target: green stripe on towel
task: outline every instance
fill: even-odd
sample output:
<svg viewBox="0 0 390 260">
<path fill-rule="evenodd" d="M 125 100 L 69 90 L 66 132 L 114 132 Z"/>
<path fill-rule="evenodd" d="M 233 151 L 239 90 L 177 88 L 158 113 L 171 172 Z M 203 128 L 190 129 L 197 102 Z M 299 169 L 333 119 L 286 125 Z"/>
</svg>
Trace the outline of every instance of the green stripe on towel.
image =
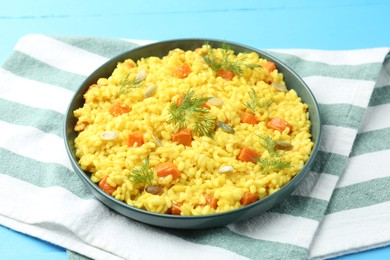
<svg viewBox="0 0 390 260">
<path fill-rule="evenodd" d="M 343 173 L 346 164 L 348 160 L 349 159 L 345 156 L 339 155 L 321 151 L 319 151 L 316 158 L 314 165 L 313 163 L 312 171 L 314 171 L 320 173 L 326 173 L 339 176 Z"/>
<path fill-rule="evenodd" d="M 0 119 L 9 123 L 20 125 L 29 126 L 37 128 L 46 133 L 54 134 L 62 138 L 63 136 L 63 129 L 64 115 L 55 111 L 51 110 L 36 108 L 17 103 L 0 98 Z M 48 117 L 51 120 L 47 120 Z"/>
<path fill-rule="evenodd" d="M 386 150 L 390 149 L 390 142 L 384 140 L 390 140 L 390 128 L 382 128 L 384 129 L 375 130 L 358 134 L 351 152 L 350 157 L 358 156 L 358 155 L 379 151 Z"/>
<path fill-rule="evenodd" d="M 330 203 L 326 212 L 328 214 L 344 211 L 352 209 L 365 207 L 389 201 L 390 199 L 390 177 L 385 177 L 383 178 L 379 178 L 372 180 L 335 189 Z"/>
<path fill-rule="evenodd" d="M 1 172 L 13 177 L 37 186 L 42 187 L 60 186 L 70 191 L 82 199 L 92 199 L 93 195 L 89 191 L 84 184 L 76 174 L 60 164 L 52 163 L 47 163 L 39 161 L 16 154 L 0 147 L 0 156 L 1 160 L 0 167 Z"/>
<path fill-rule="evenodd" d="M 307 197 L 297 196 L 292 195 L 282 202 L 271 209 L 270 208 L 270 212 L 274 212 L 279 213 L 286 214 L 298 217 L 302 217 L 319 221 L 321 220 L 328 204 L 328 201 L 326 201 L 314 198 Z"/>
<path fill-rule="evenodd" d="M 356 106 L 348 104 L 334 104 L 330 105 L 326 104 L 319 104 L 320 114 L 324 125 L 332 125 L 342 127 L 346 127 L 356 129 L 358 129 L 360 125 L 366 109 Z M 347 116 L 348 120 L 344 120 Z"/>
<path fill-rule="evenodd" d="M 250 259 L 282 259 L 288 256 L 288 259 L 307 259 L 308 249 L 288 244 L 256 239 L 238 234 L 227 228 L 219 228 L 217 229 L 186 231 L 167 230 L 171 233 L 188 241 L 195 243 L 223 248 L 249 258 Z"/>
<path fill-rule="evenodd" d="M 386 85 L 386 86 L 375 88 L 374 89 L 373 93 L 370 100 L 369 106 L 374 106 L 386 104 L 390 103 L 390 85 Z"/>
<path fill-rule="evenodd" d="M 86 80 L 84 76 L 64 71 L 51 66 L 45 63 L 35 59 L 23 53 L 16 51 L 14 51 L 10 58 L 4 63 L 2 67 L 7 70 L 18 76 L 37 81 L 61 87 L 74 91 L 78 89 L 83 81 Z M 20 66 L 21 63 L 24 66 Z"/>
</svg>

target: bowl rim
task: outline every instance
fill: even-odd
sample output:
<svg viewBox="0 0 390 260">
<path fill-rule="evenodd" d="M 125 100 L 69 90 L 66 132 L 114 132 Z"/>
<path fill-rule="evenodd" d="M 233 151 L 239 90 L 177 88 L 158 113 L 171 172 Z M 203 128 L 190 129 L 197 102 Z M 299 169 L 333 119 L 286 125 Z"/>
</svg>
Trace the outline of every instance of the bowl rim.
<svg viewBox="0 0 390 260">
<path fill-rule="evenodd" d="M 286 64 L 277 58 L 265 51 L 243 44 L 230 41 L 208 38 L 201 38 L 180 38 L 154 42 L 136 47 L 113 57 L 97 68 L 85 78 L 75 92 L 66 110 L 66 115 L 63 127 L 64 140 L 67 153 L 73 168 L 76 173 L 88 187 L 98 193 L 106 199 L 113 203 L 135 212 L 145 215 L 155 217 L 176 220 L 203 220 L 236 214 L 258 206 L 272 200 L 285 190 L 288 190 L 293 185 L 298 186 L 308 173 L 314 162 L 317 156 L 322 137 L 322 120 L 320 115 L 318 103 L 312 91 L 298 74 Z M 73 116 L 72 105 L 77 97 L 82 91 L 98 71 L 110 64 L 114 62 L 123 61 L 121 58 L 130 54 L 141 50 L 147 48 L 164 44 L 189 42 L 187 41 L 192 41 L 196 42 L 201 41 L 205 43 L 222 43 L 252 51 L 265 56 L 267 60 L 271 60 L 280 65 L 298 80 L 313 102 L 312 107 L 309 107 L 308 110 L 314 112 L 318 120 L 318 135 L 308 159 L 300 171 L 287 183 L 277 191 L 255 202 L 240 208 L 218 213 L 204 215 L 190 216 L 175 215 L 152 212 L 132 206 L 111 196 L 100 189 L 98 185 L 91 180 L 88 173 L 81 169 L 77 161 L 76 155 L 71 150 L 67 130 L 69 122 Z M 313 123 L 311 121 L 311 127 L 310 132 L 312 136 Z M 93 196 L 105 204 L 98 196 Z M 291 196 L 291 193 L 286 197 Z"/>
</svg>

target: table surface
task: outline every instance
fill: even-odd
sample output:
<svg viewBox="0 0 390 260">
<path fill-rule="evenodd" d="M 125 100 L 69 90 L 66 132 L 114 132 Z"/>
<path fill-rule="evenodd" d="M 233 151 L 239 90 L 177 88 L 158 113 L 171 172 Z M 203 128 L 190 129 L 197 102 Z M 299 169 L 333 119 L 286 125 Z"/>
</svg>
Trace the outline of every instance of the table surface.
<svg viewBox="0 0 390 260">
<path fill-rule="evenodd" d="M 178 38 L 191 38 L 198 37 L 219 39 L 238 42 L 262 49 L 282 48 L 287 49 L 296 48 L 338 50 L 380 47 L 390 47 L 390 34 L 388 18 L 390 11 L 390 0 L 336 0 L 320 1 L 298 0 L 293 1 L 283 0 L 268 1 L 260 0 L 220 1 L 222 0 L 178 1 L 167 0 L 137 1 L 95 1 L 91 0 L 75 1 L 56 1 L 42 0 L 30 1 L 12 0 L 2 4 L 0 11 L 0 63 L 4 62 L 19 38 L 27 34 L 74 35 L 151 40 L 164 40 Z M 67 254 L 65 249 L 0 226 L 0 259 L 67 259 Z M 336 259 L 390 259 L 390 246 L 343 256 Z"/>
</svg>

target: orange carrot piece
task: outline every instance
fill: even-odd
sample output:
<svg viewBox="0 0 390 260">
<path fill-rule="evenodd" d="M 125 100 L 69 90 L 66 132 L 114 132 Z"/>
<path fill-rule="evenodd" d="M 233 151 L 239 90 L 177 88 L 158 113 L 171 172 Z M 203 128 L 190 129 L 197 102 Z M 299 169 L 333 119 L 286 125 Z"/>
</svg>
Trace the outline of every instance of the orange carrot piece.
<svg viewBox="0 0 390 260">
<path fill-rule="evenodd" d="M 105 192 L 110 195 L 112 195 L 112 194 L 117 188 L 118 187 L 113 187 L 107 183 L 107 180 L 108 176 L 106 175 L 99 183 L 99 187 Z"/>
<path fill-rule="evenodd" d="M 261 66 L 266 69 L 270 72 L 274 71 L 276 68 L 276 66 L 274 62 L 268 61 L 263 65 Z"/>
<path fill-rule="evenodd" d="M 111 107 L 109 111 L 111 115 L 116 116 L 122 115 L 122 114 L 130 112 L 132 109 L 132 108 L 124 104 L 118 103 L 114 103 Z"/>
<path fill-rule="evenodd" d="M 184 128 L 179 131 L 179 132 L 172 134 L 172 140 L 173 142 L 177 142 L 186 146 L 191 146 L 192 140 L 192 134 L 190 130 L 186 128 Z"/>
<path fill-rule="evenodd" d="M 176 102 L 176 106 L 178 107 L 182 106 L 182 103 L 184 99 L 184 94 L 182 93 L 180 93 L 178 98 Z"/>
<path fill-rule="evenodd" d="M 93 88 L 98 87 L 98 85 L 96 84 L 92 84 L 91 87 L 90 85 L 87 91 L 87 92 L 91 90 Z"/>
<path fill-rule="evenodd" d="M 243 195 L 243 196 L 240 200 L 241 205 L 246 206 L 244 205 L 248 205 L 257 201 L 259 198 L 258 194 L 256 193 L 245 192 Z"/>
<path fill-rule="evenodd" d="M 211 109 L 211 107 L 206 103 L 208 102 L 204 102 L 201 104 L 201 108 Z"/>
<path fill-rule="evenodd" d="M 286 121 L 280 118 L 276 117 L 274 118 L 273 118 L 267 122 L 267 127 L 272 129 L 275 130 L 279 131 L 281 134 L 288 126 L 290 130 L 289 133 L 292 131 L 292 126 Z"/>
<path fill-rule="evenodd" d="M 168 175 L 172 175 L 172 179 L 174 180 L 180 177 L 181 173 L 177 168 L 172 162 L 168 161 L 160 164 L 155 167 L 155 170 L 158 177 L 167 177 Z"/>
<path fill-rule="evenodd" d="M 81 132 L 82 131 L 90 124 L 87 122 L 82 121 L 78 120 L 75 126 L 75 131 Z"/>
<path fill-rule="evenodd" d="M 247 112 L 242 113 L 240 117 L 241 124 L 242 123 L 246 123 L 255 125 L 256 124 L 259 122 L 257 118 L 253 113 L 249 112 L 245 111 Z"/>
<path fill-rule="evenodd" d="M 260 155 L 255 151 L 247 147 L 243 147 L 238 157 L 239 160 L 246 162 L 252 162 L 256 159 L 260 157 Z"/>
<path fill-rule="evenodd" d="M 183 79 L 187 77 L 191 72 L 191 69 L 189 65 L 187 64 L 183 64 L 183 65 L 176 67 L 175 73 L 176 77 Z"/>
<path fill-rule="evenodd" d="M 137 66 L 135 62 L 131 60 L 126 60 L 125 62 L 124 60 L 124 65 L 129 69 L 133 68 Z"/>
<path fill-rule="evenodd" d="M 174 201 L 176 202 L 173 202 L 171 207 L 170 209 L 170 213 L 173 215 L 180 215 L 181 213 L 181 209 L 182 203 L 180 202 Z"/>
<path fill-rule="evenodd" d="M 143 145 L 144 144 L 144 140 L 143 133 L 142 131 L 137 131 L 130 133 L 128 139 L 128 147 L 132 147 L 137 146 L 139 147 Z"/>
<path fill-rule="evenodd" d="M 206 201 L 206 205 L 209 205 L 211 208 L 216 209 L 218 206 L 218 199 L 216 199 L 213 195 L 209 194 L 205 194 Z"/>
<path fill-rule="evenodd" d="M 233 79 L 235 75 L 234 72 L 233 72 L 229 70 L 225 70 L 221 69 L 216 72 L 216 77 L 221 77 L 226 80 L 231 80 Z"/>
</svg>

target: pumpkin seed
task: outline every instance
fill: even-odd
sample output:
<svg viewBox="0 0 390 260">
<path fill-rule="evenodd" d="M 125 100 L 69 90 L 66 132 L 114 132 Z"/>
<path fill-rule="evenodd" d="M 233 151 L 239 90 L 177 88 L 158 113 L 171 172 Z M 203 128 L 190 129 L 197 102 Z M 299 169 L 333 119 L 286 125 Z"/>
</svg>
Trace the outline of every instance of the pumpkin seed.
<svg viewBox="0 0 390 260">
<path fill-rule="evenodd" d="M 280 142 L 279 140 L 275 142 L 275 149 L 278 150 L 284 150 L 288 151 L 292 149 L 293 147 L 293 145 L 287 142 L 281 141 Z"/>
<path fill-rule="evenodd" d="M 145 98 L 148 98 L 154 96 L 155 92 L 156 94 L 157 89 L 157 85 L 152 85 L 148 87 L 147 87 L 146 91 L 144 93 Z"/>
<path fill-rule="evenodd" d="M 219 173 L 223 173 L 232 172 L 234 169 L 234 167 L 230 165 L 226 165 L 221 167 L 220 167 L 218 171 Z"/>
<path fill-rule="evenodd" d="M 209 99 L 208 98 L 208 103 L 214 106 L 218 106 L 219 107 L 223 105 L 223 100 L 219 98 L 213 97 Z"/>
<path fill-rule="evenodd" d="M 146 187 L 145 190 L 147 192 L 154 195 L 161 195 L 163 193 L 163 189 L 162 186 L 158 185 L 150 185 Z"/>
<path fill-rule="evenodd" d="M 158 147 L 162 147 L 163 146 L 161 141 L 158 137 L 153 134 L 152 133 L 152 137 L 155 142 L 156 143 Z"/>
<path fill-rule="evenodd" d="M 271 85 L 280 91 L 285 92 L 287 92 L 288 91 L 285 85 L 281 83 L 275 82 L 274 81 Z"/>
<path fill-rule="evenodd" d="M 145 79 L 146 77 L 146 70 L 141 70 L 141 72 L 140 70 L 136 76 L 136 81 L 140 82 L 141 81 Z"/>
<path fill-rule="evenodd" d="M 118 134 L 112 131 L 104 131 L 106 132 L 102 132 L 100 135 L 100 137 L 104 140 L 113 140 L 117 138 Z"/>
<path fill-rule="evenodd" d="M 229 125 L 221 121 L 218 121 L 217 124 L 217 126 L 223 130 L 223 131 L 227 133 L 234 134 L 235 132 L 235 130 Z"/>
</svg>

